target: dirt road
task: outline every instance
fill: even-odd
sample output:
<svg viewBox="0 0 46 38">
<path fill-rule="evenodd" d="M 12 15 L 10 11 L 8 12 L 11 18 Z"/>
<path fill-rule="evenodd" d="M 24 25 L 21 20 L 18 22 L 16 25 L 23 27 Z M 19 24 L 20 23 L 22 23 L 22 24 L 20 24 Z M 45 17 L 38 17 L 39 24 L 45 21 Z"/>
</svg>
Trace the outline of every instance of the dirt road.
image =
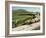
<svg viewBox="0 0 46 38">
<path fill-rule="evenodd" d="M 34 23 L 29 25 L 24 25 L 14 28 L 13 27 L 13 31 L 29 31 L 33 29 L 38 28 L 40 26 L 40 22 L 36 22 L 38 23 Z"/>
</svg>

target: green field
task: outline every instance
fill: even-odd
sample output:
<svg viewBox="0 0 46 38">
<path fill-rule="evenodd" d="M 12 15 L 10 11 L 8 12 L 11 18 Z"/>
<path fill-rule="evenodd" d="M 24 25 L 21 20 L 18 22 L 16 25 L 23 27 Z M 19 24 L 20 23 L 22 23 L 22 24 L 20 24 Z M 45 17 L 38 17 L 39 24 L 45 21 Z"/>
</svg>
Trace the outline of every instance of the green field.
<svg viewBox="0 0 46 38">
<path fill-rule="evenodd" d="M 15 26 L 19 26 L 17 25 L 24 23 L 25 21 L 31 19 L 29 20 L 33 19 L 33 16 L 27 15 L 16 15 L 12 18 L 13 20 L 13 24 L 14 22 Z"/>
<path fill-rule="evenodd" d="M 21 25 L 25 23 L 25 21 L 30 20 L 32 20 L 35 16 L 34 17 L 31 13 L 33 12 L 28 12 L 25 10 L 14 10 L 16 11 L 12 11 L 12 24 L 13 28 Z M 26 14 L 26 12 L 27 12 L 27 13 Z"/>
</svg>

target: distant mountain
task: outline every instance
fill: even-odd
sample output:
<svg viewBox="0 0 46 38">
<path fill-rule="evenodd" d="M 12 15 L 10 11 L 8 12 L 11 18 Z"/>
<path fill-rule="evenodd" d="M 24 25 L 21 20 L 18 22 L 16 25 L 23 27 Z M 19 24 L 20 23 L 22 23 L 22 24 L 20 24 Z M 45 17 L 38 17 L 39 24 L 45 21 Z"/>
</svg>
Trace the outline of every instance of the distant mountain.
<svg viewBox="0 0 46 38">
<path fill-rule="evenodd" d="M 32 12 L 26 10 L 20 9 L 16 10 L 13 10 L 13 13 L 18 14 L 31 14 Z"/>
<path fill-rule="evenodd" d="M 17 10 L 12 10 L 13 14 L 36 14 L 40 12 L 36 12 L 28 11 L 23 9 L 19 9 Z"/>
</svg>

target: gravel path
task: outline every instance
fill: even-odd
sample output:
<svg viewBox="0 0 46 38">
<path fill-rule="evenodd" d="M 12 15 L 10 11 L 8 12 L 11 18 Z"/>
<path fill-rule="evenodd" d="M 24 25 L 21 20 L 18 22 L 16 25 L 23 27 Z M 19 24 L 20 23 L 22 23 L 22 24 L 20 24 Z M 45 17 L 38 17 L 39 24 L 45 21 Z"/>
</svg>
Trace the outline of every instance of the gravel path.
<svg viewBox="0 0 46 38">
<path fill-rule="evenodd" d="M 14 28 L 13 27 L 13 31 L 29 31 L 36 28 L 40 26 L 40 22 L 36 22 L 38 23 L 34 23 L 29 25 L 24 25 Z"/>
</svg>

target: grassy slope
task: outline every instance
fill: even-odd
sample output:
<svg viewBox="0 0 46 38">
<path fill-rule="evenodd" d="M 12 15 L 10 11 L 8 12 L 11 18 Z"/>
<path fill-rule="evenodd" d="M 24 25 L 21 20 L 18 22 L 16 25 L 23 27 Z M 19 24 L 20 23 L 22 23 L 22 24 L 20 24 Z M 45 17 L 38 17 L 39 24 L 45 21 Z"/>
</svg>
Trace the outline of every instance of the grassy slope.
<svg viewBox="0 0 46 38">
<path fill-rule="evenodd" d="M 22 14 L 31 14 L 31 13 L 25 10 L 15 10 L 17 11 L 14 10 L 12 14 L 12 21 L 13 19 L 12 23 L 14 27 L 20 26 L 18 25 L 21 24 L 25 22 L 25 21 L 29 19 L 33 19 L 33 16 L 31 15 L 19 15 Z"/>
</svg>

